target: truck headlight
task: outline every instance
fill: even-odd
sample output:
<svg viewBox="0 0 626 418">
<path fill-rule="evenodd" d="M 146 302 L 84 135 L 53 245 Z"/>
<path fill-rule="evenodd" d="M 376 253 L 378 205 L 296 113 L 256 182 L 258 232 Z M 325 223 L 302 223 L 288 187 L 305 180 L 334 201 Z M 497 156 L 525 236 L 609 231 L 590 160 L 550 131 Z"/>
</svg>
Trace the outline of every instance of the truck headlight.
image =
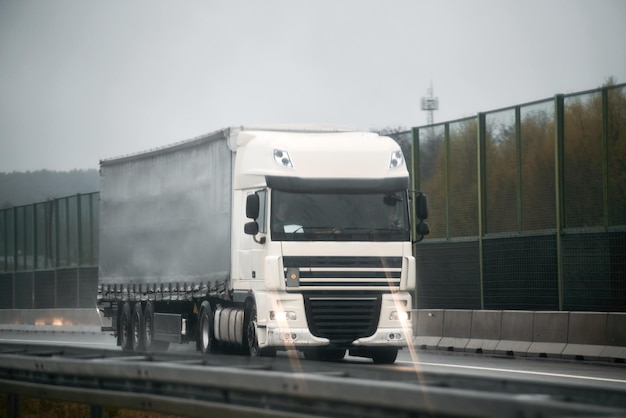
<svg viewBox="0 0 626 418">
<path fill-rule="evenodd" d="M 405 321 L 410 320 L 410 312 L 402 311 L 392 311 L 389 317 L 390 320 L 394 320 Z"/>
<path fill-rule="evenodd" d="M 270 320 L 284 321 L 289 320 L 297 320 L 297 316 L 295 312 L 291 311 L 270 311 Z"/>
</svg>

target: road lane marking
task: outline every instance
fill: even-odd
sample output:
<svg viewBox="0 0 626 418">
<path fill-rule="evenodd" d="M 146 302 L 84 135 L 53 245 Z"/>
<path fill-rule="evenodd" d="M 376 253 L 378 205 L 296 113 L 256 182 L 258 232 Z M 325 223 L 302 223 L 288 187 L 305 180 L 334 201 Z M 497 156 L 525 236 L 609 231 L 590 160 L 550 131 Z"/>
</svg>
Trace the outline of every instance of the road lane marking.
<svg viewBox="0 0 626 418">
<path fill-rule="evenodd" d="M 531 371 L 487 367 L 459 365 L 422 362 L 401 361 L 399 360 L 395 363 L 405 363 L 405 364 L 430 366 L 462 369 L 486 371 L 500 372 L 504 372 L 529 375 L 538 376 L 565 378 L 585 380 L 605 382 L 626 384 L 626 380 L 618 379 L 587 376 L 581 376 L 555 373 Z"/>
</svg>

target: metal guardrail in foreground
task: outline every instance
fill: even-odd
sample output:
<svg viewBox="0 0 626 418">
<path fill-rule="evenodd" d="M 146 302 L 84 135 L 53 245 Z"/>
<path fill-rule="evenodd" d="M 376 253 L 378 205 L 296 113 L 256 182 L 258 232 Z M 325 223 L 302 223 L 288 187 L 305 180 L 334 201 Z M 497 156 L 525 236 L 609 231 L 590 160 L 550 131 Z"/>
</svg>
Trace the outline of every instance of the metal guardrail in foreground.
<svg viewBox="0 0 626 418">
<path fill-rule="evenodd" d="M 580 402 L 575 395 L 552 396 L 539 390 L 519 392 L 523 386 L 512 385 L 514 393 L 493 390 L 477 378 L 474 389 L 469 378 L 464 387 L 452 387 L 455 383 L 444 376 L 415 376 L 409 381 L 405 371 L 355 364 L 302 362 L 297 367 L 291 359 L 248 359 L 243 361 L 234 356 L 223 356 L 215 360 L 199 357 L 148 354 L 142 355 L 124 353 L 120 351 L 2 344 L 0 348 L 0 391 L 10 393 L 9 410 L 19 395 L 91 404 L 92 416 L 102 416 L 102 406 L 111 406 L 195 417 L 215 416 L 244 418 L 297 417 L 474 417 L 522 418 L 527 417 L 617 417 L 626 415 L 626 393 L 607 392 L 604 399 L 596 399 L 595 403 Z M 217 360 L 233 358 L 231 366 L 215 366 Z M 359 365 L 362 372 L 351 373 Z M 309 367 L 322 372 L 306 371 Z"/>
</svg>

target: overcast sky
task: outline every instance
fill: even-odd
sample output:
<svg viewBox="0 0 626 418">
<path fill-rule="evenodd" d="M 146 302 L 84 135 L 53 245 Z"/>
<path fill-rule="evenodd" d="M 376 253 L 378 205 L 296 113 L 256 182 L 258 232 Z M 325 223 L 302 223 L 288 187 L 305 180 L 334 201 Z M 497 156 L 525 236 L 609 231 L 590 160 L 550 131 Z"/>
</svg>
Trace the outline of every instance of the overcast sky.
<svg viewBox="0 0 626 418">
<path fill-rule="evenodd" d="M 620 83 L 626 82 L 626 0 L 249 0 L 162 1 L 158 0 L 87 1 L 83 0 L 0 0 L 0 172 L 52 169 L 97 168 L 99 160 L 157 147 L 234 125 L 305 123 L 335 124 L 363 129 L 426 125 L 426 114 L 420 110 L 420 97 L 425 96 L 431 81 L 440 103 L 434 122 L 457 119 L 485 111 L 573 92 L 597 88 L 613 75 Z"/>
</svg>

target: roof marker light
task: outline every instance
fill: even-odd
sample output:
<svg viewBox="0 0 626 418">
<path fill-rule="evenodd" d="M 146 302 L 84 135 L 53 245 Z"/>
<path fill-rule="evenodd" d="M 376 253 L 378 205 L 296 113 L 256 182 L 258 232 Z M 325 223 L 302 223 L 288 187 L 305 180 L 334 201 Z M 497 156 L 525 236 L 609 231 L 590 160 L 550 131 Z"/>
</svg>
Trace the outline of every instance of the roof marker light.
<svg viewBox="0 0 626 418">
<path fill-rule="evenodd" d="M 293 169 L 294 168 L 289 154 L 287 151 L 278 149 L 274 149 L 273 153 L 275 162 L 281 166 Z"/>
<path fill-rule="evenodd" d="M 404 160 L 403 154 L 401 150 L 399 150 L 391 153 L 389 168 L 392 169 L 396 168 L 402 165 Z"/>
</svg>

